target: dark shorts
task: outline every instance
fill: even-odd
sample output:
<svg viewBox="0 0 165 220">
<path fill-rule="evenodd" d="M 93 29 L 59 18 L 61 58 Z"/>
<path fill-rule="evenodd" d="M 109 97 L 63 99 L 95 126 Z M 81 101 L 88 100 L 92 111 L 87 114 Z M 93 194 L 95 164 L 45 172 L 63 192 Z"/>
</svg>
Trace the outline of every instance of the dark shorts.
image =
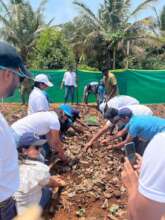
<svg viewBox="0 0 165 220">
<path fill-rule="evenodd" d="M 0 220 L 11 220 L 15 217 L 16 217 L 17 214 L 15 200 L 14 202 L 13 198 L 10 197 L 10 198 L 2 202 L 0 202 Z"/>
</svg>

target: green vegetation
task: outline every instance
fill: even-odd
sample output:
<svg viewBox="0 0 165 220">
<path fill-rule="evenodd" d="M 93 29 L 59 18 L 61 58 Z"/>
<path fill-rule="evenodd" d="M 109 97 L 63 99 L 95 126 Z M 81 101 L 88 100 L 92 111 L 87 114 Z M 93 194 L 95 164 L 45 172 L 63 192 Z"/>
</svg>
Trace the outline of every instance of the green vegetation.
<svg viewBox="0 0 165 220">
<path fill-rule="evenodd" d="M 90 70 L 100 70 L 105 67 L 116 69 L 122 68 L 155 69 L 165 69 L 164 59 L 165 57 L 165 5 L 159 13 L 153 6 L 154 16 L 140 19 L 140 12 L 158 0 L 145 0 L 139 5 L 133 9 L 131 0 L 104 0 L 95 15 L 89 7 L 78 0 L 72 1 L 80 10 L 80 15 L 71 21 L 61 25 L 55 26 L 51 26 L 53 18 L 50 22 L 45 23 L 43 14 L 47 0 L 42 0 L 35 12 L 28 0 L 0 0 L 0 31 L 1 37 L 16 46 L 20 52 L 24 60 L 30 68 L 45 69 L 54 69 L 65 68 L 69 65 L 78 65 L 79 68 Z"/>
<path fill-rule="evenodd" d="M 71 64 L 74 64 L 75 60 L 74 59 L 74 55 L 71 48 L 70 49 L 68 44 L 65 40 L 63 35 L 62 32 L 54 28 L 48 28 L 43 31 L 37 39 L 35 43 L 35 45 L 29 56 L 28 62 L 30 66 L 34 69 L 62 69 L 66 67 Z"/>
</svg>

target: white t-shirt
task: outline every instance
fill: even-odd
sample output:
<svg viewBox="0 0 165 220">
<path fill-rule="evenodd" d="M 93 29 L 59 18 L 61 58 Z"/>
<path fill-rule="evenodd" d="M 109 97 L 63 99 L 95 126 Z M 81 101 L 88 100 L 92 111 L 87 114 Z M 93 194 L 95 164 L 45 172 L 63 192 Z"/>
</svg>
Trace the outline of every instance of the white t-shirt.
<svg viewBox="0 0 165 220">
<path fill-rule="evenodd" d="M 130 109 L 134 116 L 151 115 L 153 115 L 153 114 L 152 110 L 148 107 L 144 105 L 138 104 L 140 105 L 134 104 L 136 105 L 130 105 L 120 108 L 121 109 L 126 108 Z"/>
<path fill-rule="evenodd" d="M 2 115 L 1 113 L 0 116 L 0 164 L 0 202 L 1 202 L 12 196 L 17 190 L 19 185 L 19 176 L 18 159 L 18 155 L 16 147 L 16 142 L 15 144 L 14 138 L 11 132 L 11 130 L 8 124 Z"/>
<path fill-rule="evenodd" d="M 64 80 L 64 85 L 69 86 L 75 86 L 76 88 L 76 73 L 74 72 L 68 72 L 70 71 L 64 73 L 63 82 Z"/>
<path fill-rule="evenodd" d="M 118 110 L 123 107 L 130 105 L 139 104 L 139 101 L 136 99 L 130 96 L 120 95 L 118 96 L 116 96 L 110 99 L 107 103 L 108 107 L 114 108 Z"/>
<path fill-rule="evenodd" d="M 139 181 L 139 192 L 145 197 L 157 202 L 164 203 L 165 203 L 165 174 L 164 170 L 165 166 L 165 132 L 161 132 L 154 136 L 153 138 L 148 145 L 144 153 L 143 158 Z"/>
<path fill-rule="evenodd" d="M 48 111 L 49 109 L 49 103 L 46 97 L 43 92 L 43 91 L 36 87 L 34 87 L 34 88 L 30 94 L 28 104 L 28 115 L 38 112 L 44 111 Z"/>
<path fill-rule="evenodd" d="M 49 167 L 43 163 L 38 161 L 26 160 L 19 166 L 20 178 L 20 185 L 18 190 L 14 195 L 14 196 L 16 200 L 17 210 L 20 215 L 28 206 L 29 206 L 33 204 L 39 204 L 42 194 L 42 188 L 46 185 L 48 184 L 50 176 L 49 169 Z"/>
<path fill-rule="evenodd" d="M 56 113 L 52 111 L 48 112 L 38 112 L 34 114 L 30 115 L 27 116 L 17 121 L 11 125 L 12 129 L 16 132 L 16 134 L 20 136 L 24 134 L 24 133 L 31 132 L 36 134 L 40 136 L 42 135 L 46 135 L 51 130 L 60 130 L 60 123 L 58 117 Z"/>
</svg>

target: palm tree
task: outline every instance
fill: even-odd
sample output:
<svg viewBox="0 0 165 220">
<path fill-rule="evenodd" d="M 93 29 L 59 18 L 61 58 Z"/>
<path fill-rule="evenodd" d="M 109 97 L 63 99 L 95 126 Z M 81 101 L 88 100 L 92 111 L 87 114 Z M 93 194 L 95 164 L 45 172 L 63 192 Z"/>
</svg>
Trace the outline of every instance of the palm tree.
<svg viewBox="0 0 165 220">
<path fill-rule="evenodd" d="M 9 4 L 6 3 L 5 0 L 0 0 L 0 3 L 3 10 L 1 10 L 0 15 L 0 20 L 1 24 L 0 33 L 3 38 L 4 39 L 9 42 L 13 44 L 20 52 L 21 56 L 22 56 L 25 63 L 29 52 L 33 46 L 36 38 L 39 34 L 45 27 L 46 26 L 43 20 L 43 12 L 45 4 L 47 1 L 46 0 L 42 0 L 37 10 L 35 12 L 33 9 L 29 2 L 28 2 L 24 0 L 10 0 Z M 51 20 L 48 24 L 48 26 L 51 22 Z"/>
<path fill-rule="evenodd" d="M 74 0 L 73 3 L 79 7 L 85 15 L 89 18 L 91 22 L 95 27 L 96 31 L 103 36 L 105 40 L 109 42 L 108 47 L 113 50 L 113 70 L 116 66 L 116 55 L 119 44 L 123 43 L 123 49 L 127 44 L 126 49 L 126 56 L 129 56 L 131 41 L 136 41 L 134 40 L 145 38 L 146 36 L 145 32 L 142 30 L 151 23 L 151 19 L 148 17 L 134 22 L 130 21 L 131 19 L 147 6 L 151 3 L 156 1 L 154 0 L 145 0 L 134 9 L 130 11 L 131 5 L 131 0 L 104 0 L 104 3 L 100 7 L 98 11 L 98 15 L 96 15 L 91 11 L 89 7 L 77 0 Z M 128 61 L 126 66 L 128 68 Z"/>
</svg>

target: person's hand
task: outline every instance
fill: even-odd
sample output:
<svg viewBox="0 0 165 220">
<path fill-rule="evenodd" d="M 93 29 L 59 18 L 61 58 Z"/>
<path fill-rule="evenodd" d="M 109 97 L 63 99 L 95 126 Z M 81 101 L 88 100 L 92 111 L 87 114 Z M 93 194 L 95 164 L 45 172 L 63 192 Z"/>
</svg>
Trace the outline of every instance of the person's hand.
<svg viewBox="0 0 165 220">
<path fill-rule="evenodd" d="M 89 143 L 85 144 L 83 151 L 85 152 L 89 151 L 88 150 L 92 145 L 92 143 L 91 142 L 87 142 Z"/>
<path fill-rule="evenodd" d="M 134 166 L 133 166 L 137 173 L 139 175 L 142 163 L 142 156 L 136 153 L 136 162 Z"/>
<path fill-rule="evenodd" d="M 64 164 L 68 164 L 68 162 L 69 162 L 67 157 L 66 157 L 64 153 L 58 153 L 59 158 L 63 161 Z"/>
<path fill-rule="evenodd" d="M 99 143 L 103 145 L 108 144 L 108 140 L 106 139 L 103 140 Z"/>
<path fill-rule="evenodd" d="M 54 187 L 62 187 L 66 186 L 66 182 L 63 180 L 61 176 L 57 175 L 55 176 L 51 176 L 50 178 L 52 182 Z"/>
<path fill-rule="evenodd" d="M 138 185 L 138 176 L 136 172 L 131 165 L 128 159 L 126 157 L 125 159 L 124 168 L 121 175 L 122 177 L 122 181 L 125 187 L 127 188 L 129 196 L 133 196 L 136 193 Z"/>
<path fill-rule="evenodd" d="M 114 148 L 116 146 L 114 145 L 108 145 L 107 149 L 110 150 Z"/>
</svg>

